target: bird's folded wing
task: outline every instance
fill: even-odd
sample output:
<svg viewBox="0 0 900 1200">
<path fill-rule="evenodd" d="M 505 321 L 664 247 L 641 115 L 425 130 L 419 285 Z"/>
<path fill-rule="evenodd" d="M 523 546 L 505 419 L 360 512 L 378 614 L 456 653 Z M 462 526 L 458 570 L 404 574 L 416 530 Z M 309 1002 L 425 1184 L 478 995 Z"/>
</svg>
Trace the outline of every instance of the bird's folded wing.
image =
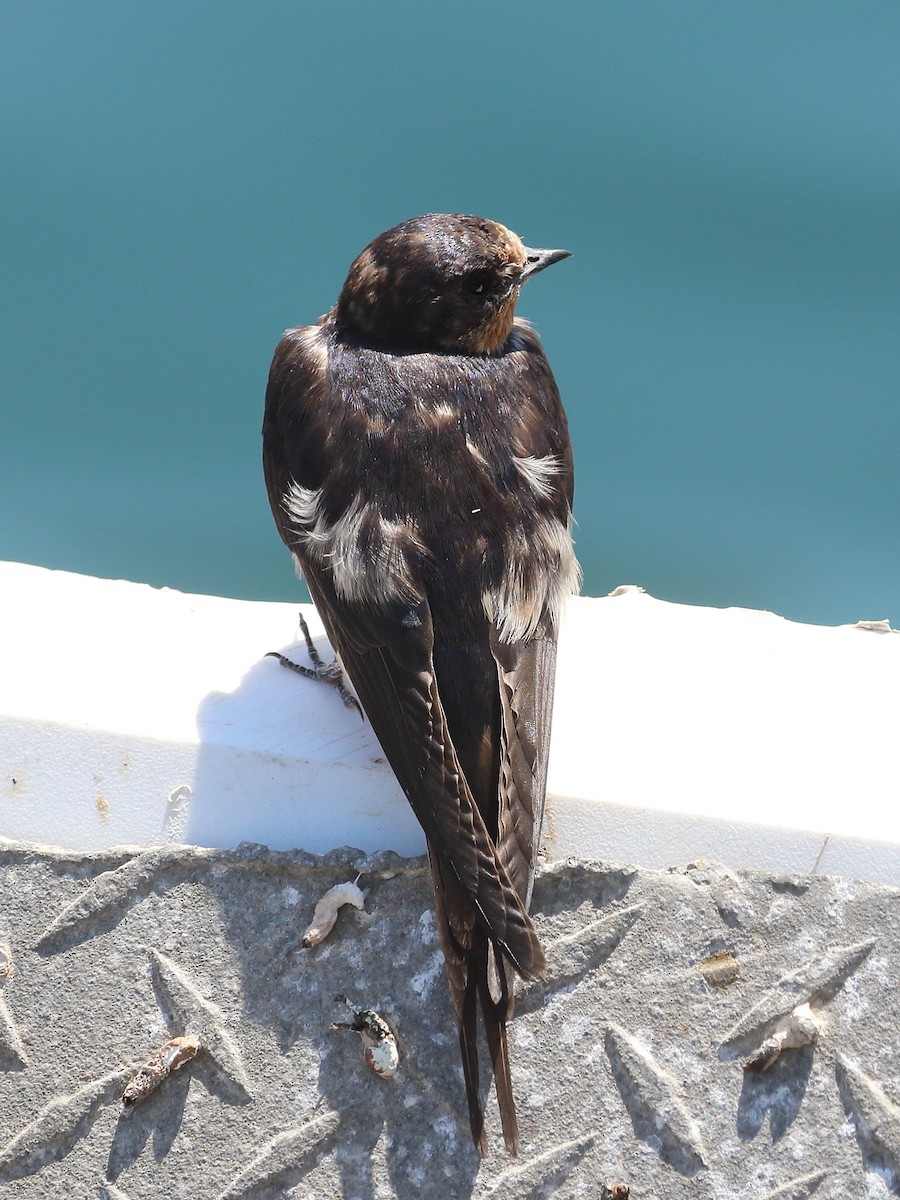
<svg viewBox="0 0 900 1200">
<path fill-rule="evenodd" d="M 387 757 L 434 851 L 451 874 L 482 925 L 523 977 L 532 978 L 544 969 L 544 957 L 518 888 L 514 885 L 478 810 L 456 755 L 439 695 L 432 662 L 433 630 L 426 600 L 415 609 L 415 623 L 396 620 L 359 605 L 337 604 L 328 578 L 319 572 L 306 572 L 310 590 L 333 645 L 353 683 Z"/>
<path fill-rule="evenodd" d="M 540 839 L 545 795 L 556 656 L 555 633 L 546 621 L 535 638 L 512 644 L 501 643 L 496 635 L 492 638 L 492 652 L 497 663 L 501 710 L 500 768 L 497 853 L 526 908 L 530 905 L 534 865 Z"/>
</svg>

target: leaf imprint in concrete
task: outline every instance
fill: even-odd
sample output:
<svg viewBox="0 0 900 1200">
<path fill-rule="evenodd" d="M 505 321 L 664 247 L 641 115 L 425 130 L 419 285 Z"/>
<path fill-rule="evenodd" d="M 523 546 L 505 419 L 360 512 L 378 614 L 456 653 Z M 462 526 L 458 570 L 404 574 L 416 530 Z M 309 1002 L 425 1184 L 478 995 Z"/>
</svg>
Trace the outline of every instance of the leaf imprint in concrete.
<svg viewBox="0 0 900 1200">
<path fill-rule="evenodd" d="M 762 1200 L 807 1200 L 815 1194 L 820 1186 L 827 1178 L 827 1171 L 819 1171 L 791 1181 L 781 1186 L 774 1191 L 767 1194 Z"/>
<path fill-rule="evenodd" d="M 643 912 L 643 905 L 634 905 L 595 920 L 572 933 L 563 935 L 546 943 L 550 967 L 549 980 L 551 986 L 560 986 L 571 979 L 601 966 L 609 957 Z"/>
<path fill-rule="evenodd" d="M 257 1155 L 220 1195 L 218 1200 L 251 1200 L 265 1189 L 267 1193 L 276 1185 L 292 1187 L 315 1166 L 318 1153 L 333 1146 L 339 1122 L 336 1113 L 327 1112 L 294 1129 L 279 1134 L 264 1145 Z"/>
<path fill-rule="evenodd" d="M 522 987 L 516 1007 L 517 1014 L 524 1015 L 542 1006 L 546 996 L 582 979 L 587 973 L 602 966 L 617 948 L 624 937 L 643 913 L 643 905 L 635 905 L 604 916 L 588 923 L 576 930 L 545 941 L 544 946 L 547 958 L 547 971 L 545 976 Z"/>
<path fill-rule="evenodd" d="M 116 869 L 102 873 L 72 902 L 66 906 L 40 936 L 36 944 L 37 950 L 44 954 L 51 954 L 90 938 L 119 919 L 148 893 L 158 875 L 182 857 L 183 852 L 176 848 L 171 847 L 151 850 L 136 856 Z"/>
<path fill-rule="evenodd" d="M 160 952 L 150 949 L 150 957 L 154 980 L 165 1001 L 165 1006 L 184 1032 L 192 1032 L 218 1070 L 239 1089 L 245 1099 L 249 1100 L 252 1096 L 249 1077 L 243 1064 L 237 1042 L 226 1026 L 221 1009 L 203 997 L 198 987 L 184 970 Z"/>
<path fill-rule="evenodd" d="M 836 1061 L 836 1076 L 844 1106 L 856 1129 L 857 1139 L 867 1168 L 870 1161 L 874 1160 L 873 1165 L 883 1164 L 893 1176 L 891 1186 L 895 1189 L 900 1180 L 900 1109 L 887 1096 L 877 1082 L 846 1056 L 838 1054 Z"/>
<path fill-rule="evenodd" d="M 33 1174 L 49 1164 L 63 1158 L 89 1131 L 101 1108 L 118 1097 L 132 1070 L 127 1066 L 91 1082 L 73 1093 L 57 1097 L 42 1109 L 35 1119 L 0 1151 L 0 1181 L 9 1181 Z"/>
<path fill-rule="evenodd" d="M 480 1200 L 495 1196 L 507 1198 L 525 1194 L 523 1189 L 528 1188 L 528 1194 L 552 1194 L 560 1185 L 594 1143 L 597 1135 L 589 1134 L 555 1145 L 502 1171 L 483 1192 L 479 1193 Z"/>
<path fill-rule="evenodd" d="M 673 1076 L 659 1065 L 645 1045 L 622 1027 L 612 1023 L 606 1028 L 605 1047 L 616 1083 L 637 1135 L 659 1154 L 662 1160 L 684 1175 L 692 1175 L 706 1165 L 705 1151 L 696 1122 L 680 1097 L 678 1084 Z"/>
<path fill-rule="evenodd" d="M 782 976 L 773 989 L 766 993 L 737 1023 L 722 1041 L 724 1046 L 756 1033 L 791 1013 L 797 1005 L 805 1003 L 821 1004 L 831 999 L 868 956 L 875 945 L 875 938 L 851 945 L 832 947 L 823 955 L 814 957 L 798 968 Z"/>
</svg>

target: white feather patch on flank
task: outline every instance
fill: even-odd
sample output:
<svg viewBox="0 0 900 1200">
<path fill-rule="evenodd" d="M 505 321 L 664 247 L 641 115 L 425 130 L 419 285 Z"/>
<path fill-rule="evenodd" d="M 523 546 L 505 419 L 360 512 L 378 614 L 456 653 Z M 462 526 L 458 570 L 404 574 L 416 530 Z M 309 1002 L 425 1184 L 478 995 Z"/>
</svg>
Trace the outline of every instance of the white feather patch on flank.
<svg viewBox="0 0 900 1200">
<path fill-rule="evenodd" d="M 375 507 L 357 497 L 337 520 L 329 524 L 321 510 L 321 490 L 305 488 L 294 482 L 284 496 L 284 507 L 296 531 L 298 543 L 321 568 L 330 572 L 338 595 L 349 602 L 367 602 L 377 605 L 389 601 L 414 602 L 421 598 L 410 567 L 410 553 L 422 558 L 428 553 L 412 519 L 394 519 L 381 516 Z"/>
<path fill-rule="evenodd" d="M 540 497 L 544 499 L 550 499 L 555 493 L 555 479 L 560 469 L 560 463 L 558 457 L 554 455 L 547 455 L 542 457 L 528 456 L 514 456 L 512 461 L 514 466 L 527 485 Z"/>
<path fill-rule="evenodd" d="M 553 627 L 557 629 L 565 602 L 570 595 L 577 594 L 581 583 L 581 572 L 571 540 L 571 517 L 567 528 L 554 519 L 542 519 L 525 535 L 523 530 L 512 532 L 506 547 L 506 569 L 499 587 L 484 591 L 482 601 L 486 616 L 495 624 L 501 642 L 510 643 L 532 637 L 546 612 Z"/>
<path fill-rule="evenodd" d="M 311 532 L 320 520 L 318 507 L 321 496 L 321 489 L 311 489 L 305 488 L 293 481 L 283 497 L 283 508 L 294 524 L 302 534 L 304 541 L 315 535 Z"/>
</svg>

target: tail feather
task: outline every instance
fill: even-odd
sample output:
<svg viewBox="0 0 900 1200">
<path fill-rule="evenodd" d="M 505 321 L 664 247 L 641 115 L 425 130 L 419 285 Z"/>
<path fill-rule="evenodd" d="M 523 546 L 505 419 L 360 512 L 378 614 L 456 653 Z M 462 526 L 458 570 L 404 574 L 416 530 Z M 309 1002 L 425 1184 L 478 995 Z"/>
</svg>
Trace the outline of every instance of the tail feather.
<svg viewBox="0 0 900 1200">
<path fill-rule="evenodd" d="M 480 1080 L 477 1041 L 477 1012 L 476 997 L 477 989 L 471 985 L 473 981 L 467 979 L 461 1017 L 457 1014 L 458 1029 L 472 1137 L 481 1157 L 487 1156 L 487 1143 L 484 1128 L 484 1112 L 480 1097 Z"/>
<path fill-rule="evenodd" d="M 513 1010 L 504 967 L 500 966 L 504 995 L 499 1002 L 491 998 L 488 985 L 486 939 L 477 929 L 473 938 L 475 944 L 460 965 L 465 976 L 461 1011 L 457 1012 L 459 1038 L 473 1140 L 483 1158 L 488 1153 L 484 1127 L 484 1110 L 481 1102 L 479 1062 L 477 1044 L 477 1012 L 480 1007 L 488 1045 L 504 1140 L 508 1152 L 514 1156 L 518 1154 L 519 1134 L 515 1101 L 513 1093 L 507 1041 L 506 1024 Z"/>
<path fill-rule="evenodd" d="M 438 856 L 431 854 L 431 864 L 434 881 L 437 923 L 446 963 L 452 1001 L 457 1023 L 471 1129 L 474 1144 L 483 1158 L 488 1153 L 484 1125 L 484 1109 L 481 1101 L 478 1044 L 478 1011 L 481 1010 L 491 1062 L 505 1145 L 511 1156 L 518 1153 L 519 1136 L 515 1101 L 512 1088 L 506 1028 L 514 1007 L 513 987 L 514 969 L 498 945 L 484 931 L 460 891 L 453 876 L 443 871 Z"/>
<path fill-rule="evenodd" d="M 515 1101 L 513 1094 L 507 1043 L 506 1023 L 511 1014 L 512 1006 L 511 997 L 503 1003 L 495 1003 L 488 993 L 487 982 L 478 979 L 482 1013 L 491 1060 L 504 1140 L 508 1153 L 512 1156 L 517 1156 L 519 1147 L 519 1134 Z"/>
</svg>

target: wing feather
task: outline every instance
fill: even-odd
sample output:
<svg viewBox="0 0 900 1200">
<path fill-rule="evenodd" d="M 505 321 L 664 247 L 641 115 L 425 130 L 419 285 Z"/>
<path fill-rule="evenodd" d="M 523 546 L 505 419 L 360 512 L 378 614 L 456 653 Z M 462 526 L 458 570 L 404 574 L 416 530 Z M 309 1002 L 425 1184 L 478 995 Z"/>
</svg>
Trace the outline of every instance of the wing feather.
<svg viewBox="0 0 900 1200">
<path fill-rule="evenodd" d="M 497 852 L 526 908 L 530 905 L 534 869 L 542 828 L 555 674 L 556 632 L 545 622 L 540 636 L 527 642 L 504 644 L 494 635 L 491 647 L 497 666 L 501 703 L 500 756 L 501 762 L 499 796 Z"/>
<path fill-rule="evenodd" d="M 338 606 L 327 580 L 316 572 L 307 575 L 308 584 L 335 650 L 354 685 L 386 755 L 433 849 L 476 913 L 484 929 L 497 943 L 523 977 L 532 979 L 544 969 L 544 956 L 529 916 L 486 827 L 458 761 L 442 707 L 431 656 L 433 638 L 430 615 L 424 602 L 417 611 L 420 624 L 413 630 L 382 616 L 342 603 Z"/>
</svg>

